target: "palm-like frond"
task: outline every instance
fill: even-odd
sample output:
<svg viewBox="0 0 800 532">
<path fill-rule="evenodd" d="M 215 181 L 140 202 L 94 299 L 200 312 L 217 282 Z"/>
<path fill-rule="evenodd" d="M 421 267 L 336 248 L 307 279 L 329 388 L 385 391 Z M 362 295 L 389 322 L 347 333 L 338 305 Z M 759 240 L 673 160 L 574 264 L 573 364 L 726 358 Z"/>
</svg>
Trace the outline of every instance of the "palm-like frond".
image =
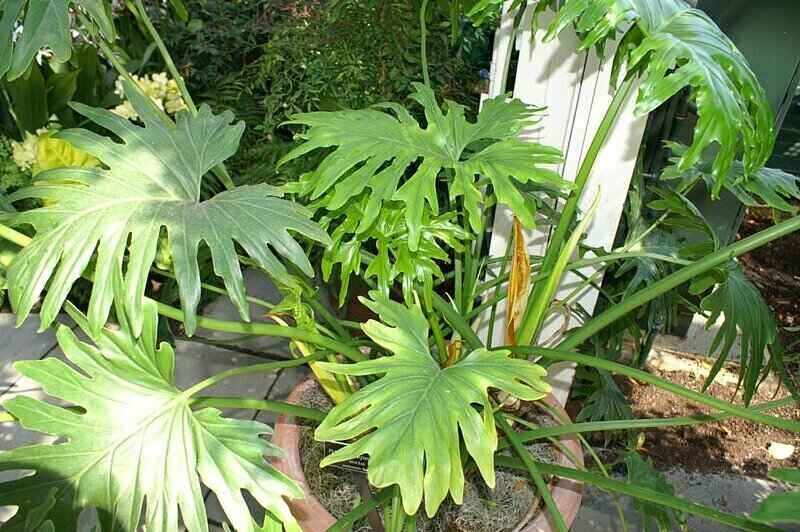
<svg viewBox="0 0 800 532">
<path fill-rule="evenodd" d="M 683 170 L 698 162 L 706 149 L 715 143 L 719 149 L 712 166 L 714 180 L 713 193 L 718 194 L 740 149 L 743 153 L 744 173 L 749 176 L 764 164 L 771 153 L 774 142 L 773 115 L 764 91 L 744 57 L 730 40 L 706 14 L 681 0 L 566 0 L 548 30 L 550 39 L 572 24 L 580 36 L 582 49 L 602 46 L 619 32 L 625 32 L 615 58 L 616 67 L 625 63 L 641 77 L 636 111 L 640 114 L 649 113 L 683 88 L 688 87 L 699 114 L 692 144 L 679 161 L 679 167 Z M 538 5 L 537 9 L 555 5 L 555 0 L 546 0 Z"/>
</svg>

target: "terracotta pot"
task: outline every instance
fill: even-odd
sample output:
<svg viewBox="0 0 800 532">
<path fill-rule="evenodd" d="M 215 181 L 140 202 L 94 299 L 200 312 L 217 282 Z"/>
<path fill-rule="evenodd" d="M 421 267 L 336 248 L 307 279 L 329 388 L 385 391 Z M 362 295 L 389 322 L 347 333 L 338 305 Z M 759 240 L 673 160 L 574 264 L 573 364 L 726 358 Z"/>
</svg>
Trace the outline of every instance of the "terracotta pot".
<svg viewBox="0 0 800 532">
<path fill-rule="evenodd" d="M 283 458 L 272 460 L 275 467 L 294 479 L 300 484 L 305 494 L 305 499 L 287 501 L 293 514 L 305 532 L 325 532 L 337 521 L 316 498 L 309 488 L 303 470 L 300 454 L 300 431 L 292 416 L 280 415 L 277 420 L 272 441 L 284 450 Z M 572 525 L 581 504 L 582 484 L 566 479 L 557 479 L 550 487 L 553 498 L 568 527 Z M 560 437 L 561 444 L 577 459 L 578 463 L 574 462 L 564 454 L 559 452 L 557 463 L 566 467 L 583 468 L 583 453 L 579 441 L 573 435 Z M 536 517 L 522 529 L 522 532 L 547 532 L 556 530 L 546 511 L 540 511 Z M 317 384 L 313 379 L 307 379 L 296 386 L 288 397 L 288 402 L 299 405 L 300 399 L 309 388 Z M 552 408 L 566 417 L 566 411 L 549 395 L 544 401 Z"/>
</svg>

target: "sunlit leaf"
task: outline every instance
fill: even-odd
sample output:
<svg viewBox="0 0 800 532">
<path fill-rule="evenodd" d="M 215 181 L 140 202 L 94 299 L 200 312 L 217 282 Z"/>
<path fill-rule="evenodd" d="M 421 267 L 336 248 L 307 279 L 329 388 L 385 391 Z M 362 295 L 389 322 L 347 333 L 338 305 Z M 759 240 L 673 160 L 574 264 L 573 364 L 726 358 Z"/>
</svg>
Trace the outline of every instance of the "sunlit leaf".
<svg viewBox="0 0 800 532">
<path fill-rule="evenodd" d="M 436 182 L 446 169 L 450 198 L 462 198 L 473 231 L 480 231 L 482 193 L 476 184 L 478 175 L 488 178 L 500 203 L 507 204 L 528 228 L 534 224 L 534 214 L 519 189 L 520 184 L 534 182 L 560 189 L 570 187 L 556 173 L 542 166 L 561 161 L 559 150 L 521 139 L 520 131 L 536 122 L 535 116 L 542 110 L 502 96 L 486 101 L 475 123 L 468 122 L 463 105 L 447 101 L 445 113 L 437 102 L 432 90 L 419 83 L 410 97 L 423 107 L 426 119 L 424 128 L 402 105 L 384 104 L 375 108 L 354 111 L 318 112 L 293 115 L 291 123 L 307 126 L 303 143 L 282 159 L 281 164 L 318 149 L 335 147 L 298 191 L 327 209 L 335 211 L 367 189 L 371 191 L 360 228 L 365 231 L 377 218 L 383 204 L 389 201 L 403 201 L 411 251 L 416 251 L 419 245 L 422 220 L 427 207 L 435 216 L 439 211 Z"/>
<path fill-rule="evenodd" d="M 462 444 L 475 462 L 486 483 L 493 488 L 495 481 L 494 456 L 498 441 L 488 389 L 498 389 L 525 400 L 538 400 L 550 390 L 543 380 L 545 370 L 526 360 L 511 358 L 509 352 L 477 349 L 452 366 L 442 369 L 433 358 L 428 346 L 428 322 L 418 305 L 408 307 L 388 300 L 373 292 L 374 301 L 361 300 L 380 316 L 382 323 L 372 320 L 363 326 L 364 331 L 378 344 L 393 355 L 354 364 L 321 364 L 330 371 L 348 375 L 381 375 L 379 379 L 367 385 L 331 411 L 314 434 L 319 441 L 352 441 L 324 459 L 322 466 L 344 461 L 363 455 L 369 455 L 368 477 L 371 484 L 380 487 L 398 484 L 405 511 L 409 516 L 416 512 L 424 496 L 426 512 L 432 517 L 449 492 L 456 503 L 461 503 L 464 489 L 464 476 L 461 452 Z"/>
<path fill-rule="evenodd" d="M 31 224 L 38 230 L 31 245 L 22 250 L 9 269 L 10 298 L 20 321 L 24 320 L 49 280 L 49 287 L 41 308 L 42 328 L 51 324 L 76 279 L 80 277 L 97 251 L 88 317 L 95 331 L 105 324 L 114 295 L 111 286 L 112 273 L 127 257 L 125 299 L 134 319 L 134 331 L 142 329 L 138 320 L 149 269 L 154 261 L 162 228 L 166 229 L 188 334 L 194 331 L 200 292 L 200 277 L 197 261 L 198 246 L 203 242 L 209 248 L 214 268 L 243 319 L 250 320 L 236 244 L 260 266 L 280 280 L 289 280 L 286 270 L 276 257 L 278 253 L 310 275 L 314 275 L 305 253 L 289 231 L 326 243 L 329 237 L 309 219 L 310 213 L 301 207 L 279 198 L 280 191 L 268 185 L 241 186 L 201 202 L 200 191 L 204 174 L 235 153 L 245 124 L 232 124 L 232 113 L 214 114 L 204 105 L 194 117 L 181 112 L 175 125 L 166 125 L 148 101 L 131 87 L 126 91 L 144 123 L 144 128 L 107 111 L 73 103 L 75 109 L 121 139 L 122 143 L 86 130 L 66 130 L 57 136 L 100 160 L 106 168 L 59 168 L 40 173 L 36 185 L 12 194 L 11 201 L 29 198 L 47 200 L 44 207 L 20 213 L 12 220 L 15 225 Z"/>
<path fill-rule="evenodd" d="M 270 427 L 257 422 L 224 418 L 217 409 L 191 410 L 191 394 L 177 389 L 174 378 L 175 355 L 170 345 L 156 343 L 157 315 L 155 302 L 149 301 L 144 304 L 144 333 L 138 340 L 133 337 L 129 321 L 123 320 L 121 331 L 104 330 L 94 337 L 95 346 L 80 341 L 68 327 L 60 327 L 56 337 L 70 365 L 53 357 L 44 360 L 17 362 L 15 368 L 51 396 L 79 408 L 79 412 L 26 396 L 17 396 L 3 405 L 25 428 L 59 437 L 57 443 L 31 445 L 0 453 L 0 471 L 33 471 L 32 475 L 0 484 L 0 506 L 19 506 L 17 514 L 2 527 L 10 531 L 53 530 L 71 532 L 78 530 L 78 517 L 84 508 L 95 508 L 103 532 L 146 530 L 154 532 L 179 531 L 179 519 L 190 532 L 207 532 L 208 526 L 201 483 L 213 491 L 234 528 L 241 532 L 254 532 L 258 529 L 242 493 L 246 490 L 261 506 L 280 519 L 288 532 L 302 532 L 282 497 L 303 497 L 300 487 L 266 462 L 265 456 L 276 456 L 281 451 L 259 435 L 271 433 Z M 70 307 L 70 313 L 88 335 L 94 335 L 83 315 Z"/>
</svg>

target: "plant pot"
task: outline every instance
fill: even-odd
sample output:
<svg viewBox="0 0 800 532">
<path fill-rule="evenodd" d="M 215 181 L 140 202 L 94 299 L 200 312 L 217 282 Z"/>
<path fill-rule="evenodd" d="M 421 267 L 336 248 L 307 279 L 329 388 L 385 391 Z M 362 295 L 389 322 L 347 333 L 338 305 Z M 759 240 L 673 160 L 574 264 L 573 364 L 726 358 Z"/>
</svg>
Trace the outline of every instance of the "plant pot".
<svg viewBox="0 0 800 532">
<path fill-rule="evenodd" d="M 305 532 L 324 532 L 337 521 L 311 492 L 306 481 L 300 454 L 300 431 L 292 416 L 281 415 L 277 418 L 272 442 L 284 450 L 284 455 L 280 458 L 272 460 L 275 467 L 297 481 L 301 486 L 305 494 L 305 499 L 287 501 L 293 514 Z M 572 524 L 580 507 L 582 494 L 582 484 L 566 479 L 557 479 L 550 487 L 551 494 L 568 527 Z M 574 463 L 565 453 L 557 452 L 557 463 L 566 467 L 583 468 L 583 452 L 578 440 L 573 434 L 560 437 L 560 442 L 578 462 Z M 520 532 L 547 532 L 556 530 L 546 511 L 539 511 L 535 518 L 523 527 Z M 298 404 L 306 391 L 317 383 L 312 379 L 308 379 L 297 384 L 287 399 L 289 403 Z M 544 401 L 562 416 L 566 416 L 566 411 L 549 395 Z"/>
</svg>

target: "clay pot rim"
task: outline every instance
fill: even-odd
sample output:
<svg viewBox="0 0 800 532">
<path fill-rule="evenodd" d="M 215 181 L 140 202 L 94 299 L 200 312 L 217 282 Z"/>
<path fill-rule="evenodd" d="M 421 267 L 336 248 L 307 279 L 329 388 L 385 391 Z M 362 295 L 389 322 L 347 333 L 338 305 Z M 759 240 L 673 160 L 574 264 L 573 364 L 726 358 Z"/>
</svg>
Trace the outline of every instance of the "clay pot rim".
<svg viewBox="0 0 800 532">
<path fill-rule="evenodd" d="M 283 449 L 283 456 L 272 459 L 273 465 L 279 470 L 297 481 L 304 491 L 305 499 L 287 500 L 288 504 L 304 531 L 309 532 L 324 532 L 337 521 L 318 500 L 308 487 L 299 452 L 300 434 L 299 426 L 293 422 L 293 416 L 282 414 L 276 420 L 272 442 Z M 572 524 L 580 507 L 582 496 L 582 484 L 568 479 L 558 478 L 555 482 L 550 484 L 550 492 L 565 521 L 568 529 Z M 560 442 L 576 459 L 575 463 L 567 455 L 557 448 L 558 465 L 581 469 L 584 465 L 582 447 L 576 435 L 570 434 L 559 437 Z M 539 510 L 534 518 L 520 532 L 549 532 L 557 530 L 547 512 Z M 312 376 L 297 384 L 287 398 L 288 403 L 299 404 L 300 399 L 309 387 L 317 385 L 316 381 Z M 564 409 L 551 394 L 541 400 L 564 416 L 568 416 Z"/>
</svg>

